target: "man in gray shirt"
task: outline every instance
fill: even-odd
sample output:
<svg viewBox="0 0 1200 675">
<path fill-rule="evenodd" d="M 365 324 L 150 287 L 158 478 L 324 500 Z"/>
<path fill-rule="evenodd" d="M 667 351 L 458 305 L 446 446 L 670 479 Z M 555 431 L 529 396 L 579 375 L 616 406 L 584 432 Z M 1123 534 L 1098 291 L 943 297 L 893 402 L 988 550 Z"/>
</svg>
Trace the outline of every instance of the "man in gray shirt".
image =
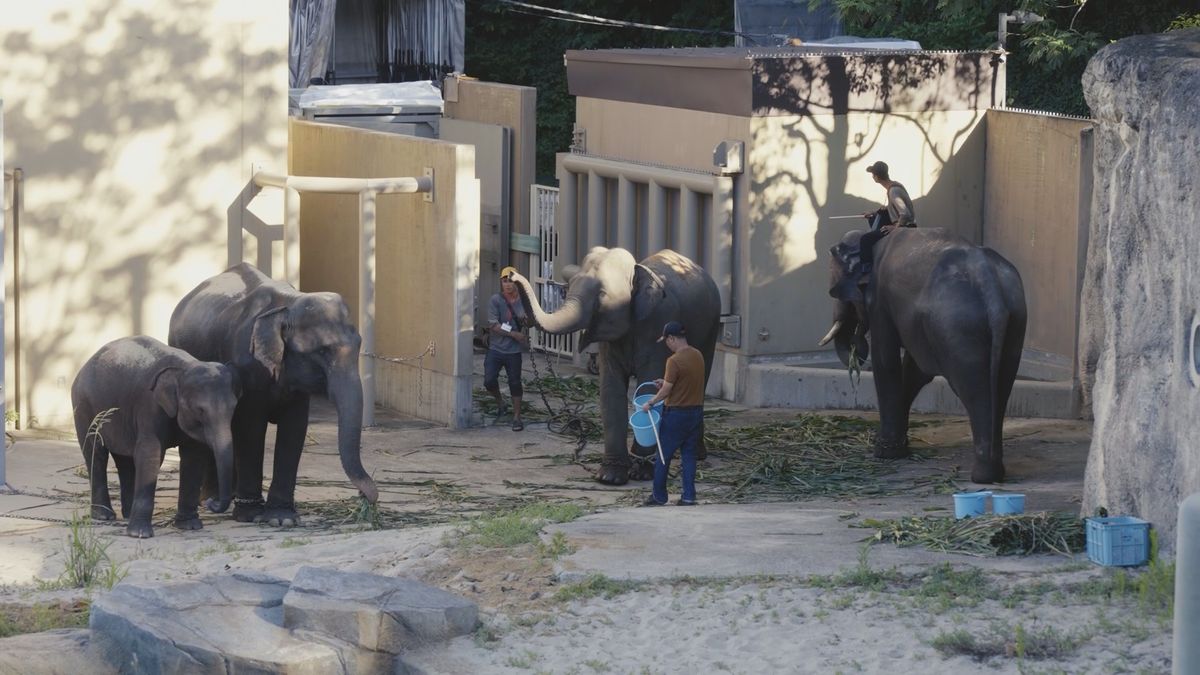
<svg viewBox="0 0 1200 675">
<path fill-rule="evenodd" d="M 905 187 L 900 183 L 890 179 L 888 165 L 880 160 L 867 167 L 867 172 L 871 173 L 875 182 L 881 185 L 887 191 L 887 201 L 883 208 L 863 214 L 869 221 L 870 231 L 863 235 L 860 241 L 860 258 L 864 267 L 869 269 L 873 262 L 873 246 L 883 237 L 896 227 L 916 227 L 915 216 L 912 202 Z"/>
<path fill-rule="evenodd" d="M 489 339 L 489 348 L 485 358 L 484 388 L 497 400 L 498 416 L 502 416 L 507 412 L 499 386 L 498 378 L 501 367 L 506 371 L 510 394 L 513 401 L 513 413 L 512 430 L 521 431 L 524 427 L 521 415 L 521 403 L 523 392 L 521 377 L 522 367 L 522 353 L 529 340 L 521 328 L 527 323 L 524 308 L 511 275 L 517 271 L 510 265 L 501 271 L 501 292 L 492 296 L 488 305 Z"/>
</svg>

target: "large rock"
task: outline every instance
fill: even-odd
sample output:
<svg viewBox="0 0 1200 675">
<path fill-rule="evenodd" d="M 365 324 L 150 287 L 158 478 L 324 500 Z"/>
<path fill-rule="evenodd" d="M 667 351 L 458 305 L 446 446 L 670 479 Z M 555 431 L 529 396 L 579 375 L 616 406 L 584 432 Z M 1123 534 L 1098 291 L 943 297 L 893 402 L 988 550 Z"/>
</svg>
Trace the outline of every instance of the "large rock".
<svg viewBox="0 0 1200 675">
<path fill-rule="evenodd" d="M 0 675 L 78 675 L 84 673 L 91 675 L 117 675 L 118 671 L 115 667 L 100 663 L 90 657 L 88 650 L 90 632 L 85 629 L 58 629 L 37 633 L 19 635 L 0 639 Z"/>
<path fill-rule="evenodd" d="M 372 574 L 332 572 L 327 569 L 303 566 L 297 573 L 283 601 L 285 627 L 315 631 L 329 635 L 366 650 L 399 654 L 408 649 L 472 633 L 478 624 L 478 609 L 475 604 L 451 593 L 408 579 L 385 577 Z"/>
<path fill-rule="evenodd" d="M 1200 490 L 1200 236 L 1196 227 L 1200 206 L 1200 191 L 1196 185 L 1200 155 L 1200 29 L 1126 38 L 1101 49 L 1090 62 L 1083 77 L 1084 94 L 1096 120 L 1092 217 L 1081 317 L 1081 372 L 1089 385 L 1095 426 L 1085 481 L 1083 509 L 1086 516 L 1102 505 L 1113 515 L 1136 515 L 1154 523 L 1165 551 L 1173 548 L 1178 503 L 1186 496 Z"/>
<path fill-rule="evenodd" d="M 235 672 L 304 674 L 405 673 L 412 671 L 399 657 L 406 648 L 471 632 L 478 621 L 478 607 L 451 594 L 408 580 L 304 567 L 293 583 L 263 574 L 240 573 L 175 583 L 122 583 L 93 604 L 90 622 L 92 647 L 105 663 L 123 673 L 231 673 Z"/>
</svg>

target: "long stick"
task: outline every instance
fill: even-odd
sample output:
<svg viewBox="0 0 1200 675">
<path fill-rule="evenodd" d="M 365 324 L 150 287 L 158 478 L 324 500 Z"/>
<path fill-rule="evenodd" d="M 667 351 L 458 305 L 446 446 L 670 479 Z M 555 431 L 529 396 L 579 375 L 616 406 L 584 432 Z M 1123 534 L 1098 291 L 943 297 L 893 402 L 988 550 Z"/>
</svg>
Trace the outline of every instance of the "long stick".
<svg viewBox="0 0 1200 675">
<path fill-rule="evenodd" d="M 861 215 L 853 215 L 835 216 L 831 216 L 827 218 L 831 219 L 838 219 L 861 218 L 865 218 L 865 216 Z"/>
</svg>

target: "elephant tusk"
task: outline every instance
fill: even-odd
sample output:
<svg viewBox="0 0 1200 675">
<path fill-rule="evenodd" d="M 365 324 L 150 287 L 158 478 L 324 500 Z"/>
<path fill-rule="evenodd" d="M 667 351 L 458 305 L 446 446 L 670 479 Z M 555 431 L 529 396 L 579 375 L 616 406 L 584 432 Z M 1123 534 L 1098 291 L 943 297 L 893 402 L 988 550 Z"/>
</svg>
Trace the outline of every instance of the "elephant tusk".
<svg viewBox="0 0 1200 675">
<path fill-rule="evenodd" d="M 836 320 L 833 324 L 828 333 L 818 342 L 818 346 L 823 346 L 832 340 L 841 327 L 842 323 L 840 320 Z"/>
</svg>

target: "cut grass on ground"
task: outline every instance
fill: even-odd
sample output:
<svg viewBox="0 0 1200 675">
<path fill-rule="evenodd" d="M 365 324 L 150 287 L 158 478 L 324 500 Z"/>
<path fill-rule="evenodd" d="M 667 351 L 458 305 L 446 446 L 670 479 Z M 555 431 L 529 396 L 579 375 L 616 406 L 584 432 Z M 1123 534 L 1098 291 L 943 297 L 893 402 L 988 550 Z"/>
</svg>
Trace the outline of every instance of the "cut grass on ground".
<svg viewBox="0 0 1200 675">
<path fill-rule="evenodd" d="M 86 599 L 72 602 L 57 602 L 48 604 L 26 605 L 4 604 L 0 606 L 0 638 L 64 628 L 82 628 L 88 625 L 90 603 Z"/>
</svg>

